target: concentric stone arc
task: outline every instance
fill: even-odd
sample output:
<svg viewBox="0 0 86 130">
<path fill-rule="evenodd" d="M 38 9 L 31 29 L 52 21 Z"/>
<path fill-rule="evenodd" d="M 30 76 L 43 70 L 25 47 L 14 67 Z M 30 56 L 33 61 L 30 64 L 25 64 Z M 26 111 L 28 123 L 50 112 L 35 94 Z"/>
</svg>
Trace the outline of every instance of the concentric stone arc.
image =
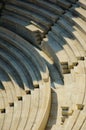
<svg viewBox="0 0 86 130">
<path fill-rule="evenodd" d="M 23 0 L 1 0 L 0 3 L 0 130 L 63 130 L 86 130 L 86 0 Z"/>
</svg>

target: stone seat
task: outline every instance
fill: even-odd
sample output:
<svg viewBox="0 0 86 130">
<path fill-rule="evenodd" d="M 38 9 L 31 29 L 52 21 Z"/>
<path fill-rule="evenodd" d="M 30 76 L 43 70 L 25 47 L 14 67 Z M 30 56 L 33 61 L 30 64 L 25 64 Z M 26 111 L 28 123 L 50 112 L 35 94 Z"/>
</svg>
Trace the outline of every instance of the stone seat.
<svg viewBox="0 0 86 130">
<path fill-rule="evenodd" d="M 59 34 L 60 35 L 63 33 L 59 33 L 59 28 L 56 27 L 59 25 L 55 25 L 54 27 L 53 25 L 51 32 L 48 33 L 48 39 L 46 40 L 48 44 L 49 43 L 51 47 L 50 52 L 51 50 L 54 51 L 54 52 L 50 53 L 52 52 L 49 53 L 49 46 L 48 45 L 43 43 L 42 45 L 42 49 L 49 55 L 52 57 L 55 57 L 52 53 L 55 53 L 56 52 L 58 55 L 60 63 L 63 64 L 64 64 L 68 63 L 69 67 L 70 68 L 77 64 L 77 60 L 72 49 L 71 49 L 69 45 L 65 44 L 63 43 L 65 42 L 61 42 L 63 41 L 59 38 Z M 59 55 L 63 50 L 65 50 L 64 57 L 66 53 L 66 55 L 69 55 L 64 58 L 62 54 L 60 55 Z M 56 46 L 58 46 L 57 49 L 58 47 L 58 51 L 56 50 Z M 57 43 L 53 42 L 56 41 L 57 41 Z M 54 60 L 55 64 L 56 62 L 55 61 L 57 60 Z M 68 50 L 67 52 L 67 48 L 69 48 Z M 53 40 L 54 38 L 56 40 Z M 48 52 L 47 50 L 48 47 Z M 53 48 L 54 50 L 52 50 Z M 62 51 L 60 51 L 61 49 Z M 60 30 L 61 32 L 61 29 Z M 53 36 L 53 39 L 52 38 Z"/>
<path fill-rule="evenodd" d="M 32 82 L 34 87 L 38 86 L 38 81 L 39 79 L 37 78 L 37 76 L 34 74 L 34 71 L 36 71 L 34 66 L 29 62 L 30 63 L 26 62 L 28 59 L 27 57 L 26 58 L 22 49 L 22 52 L 19 51 L 17 48 L 11 45 L 9 45 L 9 43 L 5 44 L 3 43 L 3 44 L 1 44 L 4 48 L 7 48 L 11 54 L 13 53 L 20 60 L 20 58 L 22 63 L 20 63 L 26 67 L 27 71 L 28 71 L 29 77 L 31 82 Z M 32 68 L 30 67 L 33 66 L 33 70 L 32 70 Z M 23 56 L 22 53 L 23 53 Z M 23 62 L 22 62 L 23 61 Z M 30 65 L 31 65 L 31 66 Z M 34 70 L 34 71 L 33 70 Z M 40 76 L 39 77 L 40 77 Z"/>
<path fill-rule="evenodd" d="M 67 130 L 65 129 L 71 130 L 72 127 L 73 129 L 74 130 L 75 130 L 76 127 L 77 129 L 81 127 L 79 127 L 80 125 L 81 124 L 82 126 L 82 123 L 80 120 L 81 123 L 80 124 L 76 124 L 79 122 L 78 119 L 78 118 L 81 114 L 82 113 L 84 112 L 84 107 L 85 95 L 84 97 L 85 93 L 85 88 L 86 90 L 85 85 L 85 75 L 86 77 L 85 70 L 84 61 L 80 61 L 78 67 L 74 67 L 74 71 L 75 75 L 74 73 L 75 76 L 74 76 L 76 80 L 75 82 L 75 86 L 78 86 L 79 88 L 76 87 L 74 91 L 72 92 L 74 92 L 73 94 L 75 95 L 73 95 L 71 99 L 72 99 L 72 106 L 74 107 L 72 107 L 74 110 L 73 114 L 67 119 L 61 129 L 62 130 Z M 82 121 L 84 117 L 85 116 L 83 116 Z M 78 93 L 76 94 L 74 94 L 74 93 Z M 81 83 L 82 85 L 80 85 Z M 83 81 L 83 84 L 82 83 Z M 80 97 L 82 98 L 79 98 Z M 70 107 L 71 109 L 71 106 Z"/>
<path fill-rule="evenodd" d="M 77 15 L 78 15 L 78 17 L 82 18 L 85 22 L 86 20 L 86 10 L 76 5 L 74 6 L 69 10 L 71 11 Z"/>
<path fill-rule="evenodd" d="M 74 39 L 73 38 L 67 31 L 64 31 L 66 30 L 62 28 L 59 24 L 55 24 L 52 28 L 52 32 L 53 32 L 58 36 L 56 37 L 60 37 L 60 39 L 63 39 L 64 45 L 68 45 L 70 50 L 73 52 L 74 57 L 76 57 L 77 59 L 81 59 L 85 56 L 83 55 L 82 57 L 78 50 L 77 46 L 76 45 L 76 40 Z M 67 50 L 67 52 L 68 52 L 68 51 Z M 73 59 L 73 56 L 72 57 Z"/>
<path fill-rule="evenodd" d="M 24 23 L 27 25 L 26 27 L 31 30 L 34 31 L 38 30 L 40 33 L 45 33 L 40 36 L 43 37 L 43 36 L 46 32 L 47 31 L 45 27 L 37 23 L 35 23 L 35 22 L 30 20 L 30 19 L 20 15 L 16 13 L 13 13 L 8 10 L 4 9 L 2 13 L 2 16 L 6 15 L 4 16 L 8 15 L 7 16 L 15 17 L 13 18 L 23 21 L 21 23 L 25 24 Z M 30 27 L 27 26 L 29 25 Z M 31 25 L 32 26 L 30 26 L 30 25 Z M 35 28 L 32 28 L 33 27 Z"/>
<path fill-rule="evenodd" d="M 56 15 L 52 12 L 48 11 L 43 8 L 41 8 L 37 5 L 36 5 L 33 3 L 27 2 L 23 1 L 25 2 L 21 1 L 17 0 L 19 1 L 12 1 L 11 3 L 15 5 L 28 11 L 29 12 L 30 11 L 34 12 L 39 15 L 41 14 L 41 16 L 46 18 L 47 19 L 52 23 L 53 23 L 58 19 L 58 15 Z"/>
<path fill-rule="evenodd" d="M 6 29 L 1 27 L 0 33 L 1 31 L 2 33 L 5 29 L 5 33 L 6 31 L 9 32 L 11 34 L 10 37 L 10 39 L 8 40 L 12 39 L 10 40 L 16 43 L 15 44 L 17 47 L 18 45 L 20 49 L 21 47 L 25 52 L 25 53 L 29 55 L 26 55 L 30 57 L 29 58 L 31 57 L 31 53 L 29 53 L 34 51 L 34 54 L 33 54 L 35 57 L 36 58 L 32 57 L 33 63 L 34 61 L 36 65 L 38 70 L 40 71 L 41 75 L 43 78 L 43 80 L 47 81 L 49 76 L 48 70 L 44 63 L 43 58 L 42 60 L 36 51 L 35 52 L 33 47 L 32 49 L 32 47 L 29 43 L 28 45 L 28 42 L 21 38 L 17 35 L 16 36 L 16 42 L 14 39 L 14 35 L 16 34 Z M 9 38 L 7 35 L 7 32 L 5 38 L 5 40 L 7 36 Z M 28 47 L 27 49 L 27 46 L 30 46 L 30 48 Z M 22 43 L 21 41 L 22 39 Z M 39 65 L 38 63 L 39 61 Z"/>
<path fill-rule="evenodd" d="M 86 22 L 85 11 L 86 9 L 85 4 L 85 0 L 24 0 L 26 1 L 18 0 L 11 1 L 3 0 L 3 8 L 1 9 L 0 24 L 0 129 L 3 130 L 58 130 L 86 130 L 86 67 L 86 28 L 85 30 Z"/>
<path fill-rule="evenodd" d="M 17 72 L 16 79 L 18 75 L 19 77 L 21 82 L 20 84 L 22 85 L 20 89 L 21 91 L 21 95 L 19 96 L 15 94 L 15 101 L 13 97 L 13 101 L 11 98 L 11 93 L 10 89 L 10 83 L 8 86 L 8 90 L 6 86 L 7 91 L 6 91 L 8 96 L 10 97 L 8 101 L 9 101 L 9 108 L 8 106 L 5 108 L 7 113 L 4 113 L 5 118 L 3 126 L 3 129 L 6 129 L 6 125 L 8 122 L 7 128 L 14 129 L 21 129 L 23 130 L 24 128 L 27 130 L 28 128 L 31 129 L 44 129 L 47 121 L 50 109 L 51 96 L 50 91 L 50 82 L 48 69 L 44 61 L 39 55 L 35 48 L 31 48 L 33 47 L 26 41 L 11 31 L 5 28 L 1 27 L 0 28 L 0 51 L 0 61 L 2 61 L 0 65 L 1 67 L 4 65 L 6 73 L 9 73 L 9 77 L 11 80 L 12 84 L 13 82 L 12 78 L 14 79 L 15 78 L 10 76 L 14 76 L 11 73 L 15 70 L 16 74 Z M 14 84 L 15 89 L 15 93 L 17 90 L 16 85 Z M 31 63 L 33 63 L 33 68 L 30 67 Z M 9 68 L 5 66 L 6 62 L 9 67 Z M 33 58 L 31 58 L 32 54 L 35 55 Z M 3 83 L 4 88 L 5 87 L 5 83 Z M 32 60 L 28 62 L 28 59 Z M 10 112 L 10 116 L 7 115 L 9 115 L 9 110 Z M 16 35 L 15 39 L 14 41 L 14 37 Z M 46 98 L 47 100 L 45 104 L 45 102 Z M 30 46 L 28 49 L 27 46 Z M 32 53 L 34 50 L 34 54 Z M 29 51 L 26 50 L 30 49 L 29 50 Z M 4 107 L 3 105 L 2 109 Z M 8 119 L 9 117 L 9 120 L 6 119 Z M 5 33 L 4 31 L 5 29 Z M 10 67 L 10 71 L 9 69 Z M 10 95 L 9 93 L 10 91 Z M 41 118 L 40 116 L 41 114 Z M 24 118 L 25 116 L 25 120 Z M 34 123 L 35 121 L 35 125 Z"/>
<path fill-rule="evenodd" d="M 34 3 L 34 4 L 39 6 L 40 7 L 46 9 L 44 10 L 48 10 L 54 13 L 55 14 L 59 14 L 60 15 L 64 13 L 64 10 L 57 5 L 55 4 L 53 4 L 47 1 L 41 0 L 42 1 L 36 0 L 35 1 L 29 0 L 25 0 L 28 2 Z"/>
<path fill-rule="evenodd" d="M 4 66 L 4 70 L 8 75 L 11 81 L 13 86 L 12 87 L 14 87 L 15 96 L 17 97 L 22 96 L 23 92 L 22 94 L 22 89 L 19 88 L 21 87 L 22 87 L 22 83 L 17 73 L 10 64 L 9 64 L 0 58 L 0 67 L 3 68 Z M 13 92 L 13 90 L 11 87 L 12 90 Z M 16 74 L 16 78 L 15 76 Z M 19 86 L 20 86 L 20 87 L 19 87 Z"/>
<path fill-rule="evenodd" d="M 40 129 L 38 130 L 42 129 L 45 129 L 46 123 L 50 109 L 51 99 L 51 92 L 49 86 L 49 82 L 44 83 L 44 84 L 40 82 L 40 98 L 38 112 L 36 117 L 35 122 L 32 128 L 32 130 Z M 45 102 L 46 98 L 47 100 L 45 104 Z"/>
<path fill-rule="evenodd" d="M 77 60 L 72 51 L 67 45 L 68 44 L 66 44 L 60 39 L 61 38 L 56 35 L 59 33 L 55 33 L 54 29 L 52 29 L 53 31 L 51 32 L 53 32 L 52 36 L 54 37 L 57 42 L 58 40 L 57 44 L 58 43 L 60 47 L 61 45 L 62 50 L 64 50 L 68 58 L 67 59 L 69 67 L 70 68 L 77 64 Z M 68 48 L 68 52 L 67 50 Z M 70 52 L 70 53 L 69 54 L 69 52 Z M 64 59 L 64 58 L 63 57 L 63 59 Z M 69 59 L 69 60 L 68 61 L 68 59 Z"/>
<path fill-rule="evenodd" d="M 73 63 L 77 63 L 76 57 L 77 58 L 75 55 L 73 50 L 71 46 L 68 45 L 70 44 L 65 43 L 65 40 L 63 39 L 66 39 L 66 35 L 67 36 L 65 32 L 63 32 L 63 31 L 56 23 L 55 26 L 52 27 L 52 32 L 54 32 L 57 36 L 58 37 L 64 40 L 61 42 L 63 43 L 62 45 L 60 41 L 59 43 L 60 45 L 64 47 L 62 48 L 66 48 L 64 49 L 68 48 L 68 51 L 66 49 L 66 51 L 69 55 L 70 59 Z M 62 35 L 62 36 L 61 37 L 61 35 Z M 70 41 L 71 41 L 71 40 L 70 39 Z M 69 42 L 68 41 L 68 43 L 69 43 Z M 68 52 L 69 51 L 69 54 Z"/>
<path fill-rule="evenodd" d="M 44 39 L 44 41 L 42 43 L 41 47 L 43 51 L 47 54 L 48 54 L 48 56 L 52 58 L 55 63 L 58 68 L 59 66 L 59 71 L 61 69 L 59 64 L 65 65 L 68 66 L 68 59 L 67 55 L 64 50 L 65 49 L 61 49 L 63 48 L 58 44 L 57 43 L 55 39 L 54 39 L 50 36 L 48 36 L 49 40 L 47 39 L 48 40 Z M 47 50 L 48 48 L 48 52 Z"/>
<path fill-rule="evenodd" d="M 61 82 L 63 85 L 63 74 L 59 72 L 58 68 L 56 67 L 53 60 L 49 57 L 47 56 L 49 55 L 47 55 L 42 51 L 37 50 L 39 53 L 44 59 L 46 64 L 47 64 L 51 77 L 51 84 L 52 82 L 55 83 Z"/>
<path fill-rule="evenodd" d="M 74 37 L 75 37 L 75 38 L 79 43 L 81 47 L 82 45 L 82 47 L 85 52 L 86 46 L 85 48 L 85 43 L 84 39 L 82 39 L 81 35 L 75 30 L 77 29 L 75 29 L 71 26 L 70 22 L 69 22 L 64 19 L 62 19 L 57 22 L 66 30 Z"/>
<path fill-rule="evenodd" d="M 22 68 L 22 64 L 20 68 L 20 65 L 15 58 L 15 59 L 9 55 L 9 53 L 4 53 L 0 51 L 0 56 L 8 62 L 10 63 L 10 60 L 11 60 L 11 64 L 16 70 L 18 73 L 19 74 L 24 85 L 24 88 L 25 90 L 29 90 L 29 86 L 31 85 L 28 82 L 29 79 L 27 81 L 27 78 L 25 77 L 25 72 L 22 72 L 26 70 L 24 68 Z M 26 76 L 28 76 L 27 73 Z M 24 70 L 22 71 L 22 70 Z M 4 51 L 5 52 L 5 51 Z"/>
<path fill-rule="evenodd" d="M 10 126 L 10 130 L 11 129 L 17 128 L 17 126 L 19 122 L 21 116 L 22 108 L 22 101 L 15 101 L 14 104 L 13 116 L 11 121 L 11 125 L 10 123 L 9 125 L 8 129 Z M 6 128 L 5 124 L 4 127 Z M 9 121 L 8 119 L 9 124 L 10 122 Z"/>
<path fill-rule="evenodd" d="M 3 26 L 9 29 L 10 30 L 11 30 L 18 34 L 24 38 L 29 41 L 33 44 L 37 45 L 40 44 L 41 40 L 41 36 L 43 36 L 42 32 L 38 30 L 35 26 L 30 24 L 31 23 L 23 22 L 22 21 L 15 18 L 15 17 L 5 15 L 7 16 L 3 17 L 2 16 L 1 22 L 2 20 L 2 26 Z M 32 29 L 33 27 L 34 29 L 35 30 Z"/>
<path fill-rule="evenodd" d="M 45 27 L 50 28 L 50 27 L 52 24 L 47 20 L 43 17 L 39 15 L 38 15 L 35 13 L 30 11 L 24 10 L 20 8 L 13 5 L 8 4 L 8 5 L 5 6 L 5 10 L 6 9 L 14 13 L 18 12 L 16 13 L 27 18 L 31 20 L 44 26 Z"/>
<path fill-rule="evenodd" d="M 7 95 L 7 98 L 8 104 L 6 102 L 5 107 L 6 107 L 9 103 L 14 102 L 13 95 L 11 91 L 10 86 L 11 86 L 13 85 L 9 82 L 11 81 L 6 82 L 4 81 L 7 81 L 8 77 L 7 78 L 6 73 L 4 77 L 4 74 L 1 79 L 0 79 L 2 84 L 4 87 L 5 91 Z M 1 73 L 1 69 L 0 71 Z M 6 101 L 6 98 L 5 99 Z"/>
<path fill-rule="evenodd" d="M 86 1 L 84 0 L 79 0 L 78 3 L 82 8 L 86 9 Z"/>
<path fill-rule="evenodd" d="M 63 8 L 68 9 L 71 5 L 71 3 L 66 0 L 57 0 L 56 3 Z"/>
<path fill-rule="evenodd" d="M 66 17 L 67 20 L 70 20 L 68 21 L 75 24 L 73 25 L 76 25 L 81 31 L 82 29 L 82 32 L 86 34 L 86 25 L 85 21 L 81 19 L 81 18 L 76 16 L 75 18 L 72 13 L 68 12 L 63 16 Z"/>
</svg>

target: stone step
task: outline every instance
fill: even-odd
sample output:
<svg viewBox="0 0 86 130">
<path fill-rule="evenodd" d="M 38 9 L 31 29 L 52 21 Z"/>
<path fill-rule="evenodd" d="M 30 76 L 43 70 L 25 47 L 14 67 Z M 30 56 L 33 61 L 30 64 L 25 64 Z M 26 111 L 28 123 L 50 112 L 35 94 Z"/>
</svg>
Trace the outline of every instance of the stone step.
<svg viewBox="0 0 86 130">
<path fill-rule="evenodd" d="M 8 5 L 5 6 L 5 10 L 6 9 L 14 13 L 19 12 L 16 14 L 18 14 L 25 17 L 31 19 L 29 20 L 33 20 L 33 21 L 43 25 L 43 26 L 47 26 L 47 28 L 51 28 L 50 27 L 52 24 L 47 20 L 41 16 L 36 14 L 36 13 L 24 10 L 20 8 L 13 5 L 8 4 Z"/>
<path fill-rule="evenodd" d="M 2 13 L 2 16 L 6 15 L 5 16 L 7 15 L 8 17 L 8 15 L 17 19 L 21 20 L 23 22 L 27 23 L 26 26 L 27 24 L 27 29 L 28 27 L 28 23 L 30 25 L 30 23 L 33 27 L 34 25 L 34 28 L 30 27 L 30 29 L 34 30 L 35 27 L 37 30 L 40 30 L 38 31 L 44 34 L 47 33 L 48 28 L 47 28 L 42 25 L 38 23 L 34 23 L 36 22 L 30 20 L 30 19 L 15 13 L 13 13 L 5 9 L 4 9 Z M 43 37 L 43 36 L 44 35 L 40 36 Z"/>
<path fill-rule="evenodd" d="M 82 8 L 86 9 L 86 1 L 84 0 L 79 0 L 78 3 Z"/>
<path fill-rule="evenodd" d="M 81 36 L 73 27 L 73 24 L 71 27 L 71 24 L 64 19 L 62 19 L 57 22 L 66 30 L 73 36 L 75 37 L 77 41 L 78 41 L 83 48 L 85 50 L 86 50 L 84 38 L 83 40 Z"/>
<path fill-rule="evenodd" d="M 73 12 L 74 15 L 75 13 L 76 17 L 77 17 L 77 16 L 81 18 L 85 21 L 86 21 L 86 10 L 78 6 L 74 6 L 69 10 Z"/>
<path fill-rule="evenodd" d="M 49 19 L 49 21 L 53 23 L 58 19 L 58 15 L 55 15 L 55 14 L 44 9 L 39 7 L 39 6 L 29 2 L 27 3 L 28 2 L 24 2 L 19 0 L 17 1 L 12 1 L 11 3 L 17 6 L 18 7 L 19 7 L 28 11 L 29 12 L 30 11 L 34 12 L 39 15 L 41 14 L 41 16 L 47 18 L 45 19 Z"/>
<path fill-rule="evenodd" d="M 32 60 L 35 64 L 37 67 L 37 68 L 42 75 L 40 76 L 43 76 L 43 80 L 47 81 L 49 79 L 49 74 L 48 70 L 43 60 L 34 49 L 29 43 L 22 38 L 20 37 L 16 34 L 16 38 L 15 36 L 16 40 L 14 40 L 14 37 L 15 33 L 13 33 L 13 32 L 6 29 L 2 27 L 0 27 L 0 32 L 3 32 L 5 29 L 5 33 L 1 33 L 0 36 L 2 35 L 2 37 L 3 37 L 7 40 L 5 41 L 10 41 L 12 44 L 12 42 L 15 43 L 16 46 L 19 46 L 20 49 L 23 49 L 27 56 L 31 56 L 28 58 L 32 57 Z M 31 53 L 33 52 L 34 51 L 34 53 L 33 53 L 34 57 L 33 58 Z M 46 70 L 48 72 L 46 73 L 45 72 Z M 10 37 L 9 39 L 9 35 L 10 33 Z M 5 34 L 5 38 L 4 36 Z M 21 41 L 22 39 L 22 43 Z M 47 76 L 46 74 L 47 74 L 48 74 Z M 6 33 L 7 32 L 9 33 Z M 31 47 L 28 47 L 29 46 Z M 40 71 L 41 70 L 43 71 Z"/>
<path fill-rule="evenodd" d="M 45 8 L 43 9 L 48 10 L 54 13 L 55 14 L 59 14 L 60 15 L 64 13 L 64 10 L 57 5 L 55 4 L 49 3 L 51 2 L 40 0 L 42 1 L 36 0 L 35 1 L 29 0 L 25 0 L 28 2 L 34 3 L 35 4 L 42 8 Z"/>
<path fill-rule="evenodd" d="M 29 73 L 30 76 L 29 76 L 32 83 L 32 82 L 34 87 L 38 86 L 38 80 L 37 77 L 34 75 L 34 71 L 32 71 L 31 66 L 33 66 L 33 70 L 37 71 L 35 70 L 35 67 L 30 62 L 26 62 L 28 60 L 27 56 L 24 54 L 24 52 L 21 53 L 17 48 L 14 47 L 14 46 L 12 46 L 7 43 L 7 44 L 1 43 L 1 46 L 8 49 L 7 49 L 10 53 L 14 52 L 13 53 L 17 58 L 19 58 L 21 61 L 24 61 L 21 64 L 23 63 L 24 66 L 24 65 Z M 22 54 L 23 53 L 23 55 Z M 29 64 L 30 64 L 30 65 Z M 30 66 L 31 65 L 31 66 Z"/>
<path fill-rule="evenodd" d="M 71 49 L 69 46 L 67 46 L 67 44 L 64 43 L 58 36 L 59 33 L 57 31 L 59 30 L 56 25 L 56 27 L 54 26 L 54 27 L 52 27 L 52 32 L 54 32 L 54 34 L 56 34 L 56 41 L 58 41 L 58 44 L 61 46 L 62 46 L 63 49 L 65 50 L 66 53 L 67 53 L 67 55 L 68 55 L 69 59 L 72 64 L 76 65 L 77 61 L 76 57 L 74 55 Z M 68 52 L 68 51 L 70 51 Z M 55 28 L 54 27 L 55 27 Z M 67 49 L 68 49 L 68 50 Z"/>
<path fill-rule="evenodd" d="M 21 20 L 11 16 L 6 16 L 8 15 L 4 16 L 6 15 L 2 16 L 1 21 L 1 25 L 18 34 L 24 38 L 29 41 L 33 44 L 37 45 L 40 44 L 41 40 L 41 39 L 43 35 L 41 31 L 41 29 L 39 32 L 38 28 L 33 25 L 32 25 L 29 23 L 22 21 Z"/>
<path fill-rule="evenodd" d="M 65 0 L 57 0 L 57 4 L 63 8 L 67 9 L 71 7 L 71 3 Z"/>
<path fill-rule="evenodd" d="M 57 24 L 56 24 L 52 27 L 52 31 L 54 31 L 57 36 L 58 37 L 59 37 L 63 40 L 64 44 L 64 45 L 68 45 L 71 50 L 72 50 L 74 54 L 77 59 L 82 59 L 82 57 L 81 57 L 79 52 L 77 48 L 76 49 L 76 44 L 74 40 L 71 35 L 68 35 L 70 34 L 61 27 Z"/>
<path fill-rule="evenodd" d="M 86 34 L 86 25 L 85 21 L 81 19 L 81 18 L 77 16 L 75 17 L 73 13 L 72 11 L 72 13 L 68 12 L 64 14 L 64 17 L 68 20 L 70 21 L 68 22 L 74 23 L 81 31 L 82 29 L 82 32 Z"/>
</svg>

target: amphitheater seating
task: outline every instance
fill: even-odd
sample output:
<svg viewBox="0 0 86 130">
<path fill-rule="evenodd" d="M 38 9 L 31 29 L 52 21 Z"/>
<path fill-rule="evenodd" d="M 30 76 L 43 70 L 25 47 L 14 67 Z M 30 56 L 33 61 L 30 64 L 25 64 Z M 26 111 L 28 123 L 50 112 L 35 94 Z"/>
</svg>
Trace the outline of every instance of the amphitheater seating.
<svg viewBox="0 0 86 130">
<path fill-rule="evenodd" d="M 39 125 L 34 126 L 34 128 L 35 130 L 37 126 L 43 129 L 46 126 L 41 123 L 45 124 L 48 117 L 48 111 L 50 107 L 50 87 L 48 70 L 44 62 L 38 54 L 35 49 L 33 49 L 29 43 L 18 36 L 12 32 L 2 27 L 0 27 L 0 62 L 0 66 L 2 69 L 4 65 L 5 74 L 3 73 L 2 73 L 4 77 L 2 77 L 3 79 L 0 78 L 1 81 L 7 94 L 8 104 L 4 106 L 1 105 L 0 108 L 2 111 L 5 107 L 7 115 L 4 113 L 4 117 L 5 119 L 3 124 L 2 129 L 15 129 L 29 129 L 27 128 L 31 129 L 33 125 L 33 122 L 38 119 L 37 115 L 38 111 L 42 114 Z M 34 50 L 35 57 L 31 58 L 31 52 L 33 52 Z M 46 98 L 48 99 L 45 106 L 45 102 L 44 102 Z M 6 74 L 7 74 L 9 78 L 7 79 L 5 77 Z M 14 40 L 14 36 L 16 37 L 16 41 Z M 29 44 L 30 48 L 26 48 Z M 9 115 L 8 111 L 10 111 L 10 116 L 7 116 Z M 47 118 L 45 118 L 45 114 L 47 114 Z M 22 45 L 21 44 L 20 45 L 21 41 L 23 41 Z M 25 61 L 29 60 L 27 58 L 31 59 L 27 62 Z M 1 119 L 3 122 L 3 115 Z M 33 67 L 32 69 L 30 65 L 34 66 Z M 47 92 L 49 91 L 49 93 L 47 96 Z M 44 109 L 41 108 L 45 107 L 45 109 Z M 23 42 L 24 43 L 26 44 L 23 45 Z M 8 119 L 7 117 L 9 117 L 9 121 Z M 31 49 L 28 51 L 26 50 Z M 3 81 L 5 80 L 8 82 Z M 17 96 L 16 94 L 17 93 L 18 93 Z M 15 95 L 16 95 L 16 97 L 14 97 Z M 16 75 L 16 80 L 15 78 Z M 6 96 L 5 99 L 6 101 Z M 42 102 L 42 107 L 41 105 Z M 10 125 L 11 122 L 11 127 Z M 45 86 L 45 90 L 44 88 Z M 9 104 L 9 108 L 8 106 Z M 24 118 L 25 116 L 25 120 Z M 20 119 L 21 117 L 21 121 Z M 16 122 L 17 120 L 17 124 Z"/>
<path fill-rule="evenodd" d="M 63 50 L 61 51 L 60 51 L 61 53 L 64 49 L 67 54 L 67 56 L 66 57 L 59 57 L 59 55 L 57 55 L 57 56 L 59 59 L 61 64 L 66 64 L 64 63 L 68 64 L 68 67 L 67 68 L 70 68 L 74 66 L 75 65 L 77 65 L 77 59 L 79 59 L 83 60 L 85 55 L 85 42 L 84 40 L 86 28 L 85 30 L 85 20 L 84 22 L 85 16 L 84 19 L 82 15 L 82 17 L 77 19 L 78 15 L 78 12 L 75 16 L 75 13 L 73 9 L 74 7 L 76 10 L 77 6 L 75 6 L 71 8 L 70 9 L 71 12 L 67 11 L 68 12 L 64 14 L 63 17 L 58 20 L 56 24 L 53 25 L 55 26 L 52 26 L 51 30 L 46 37 L 48 37 L 48 40 L 44 39 L 44 41 L 42 43 L 41 48 L 51 57 L 53 57 L 54 62 L 56 61 L 55 56 L 51 53 L 58 52 L 58 50 Z M 55 41 L 51 42 L 52 37 L 51 39 L 52 36 L 54 40 L 55 38 L 56 43 L 54 42 Z M 50 48 L 50 51 L 47 50 L 47 47 Z M 60 49 L 56 50 L 56 47 L 56 46 Z M 69 72 L 68 69 L 67 69 L 66 73 Z M 59 65 L 56 62 L 57 66 Z M 61 58 L 63 58 L 62 60 L 61 62 Z M 63 72 L 64 73 L 65 73 L 64 69 Z M 59 48 L 60 47 L 58 46 L 63 46 Z M 56 45 L 56 44 L 60 44 L 58 45 Z M 83 37 L 84 39 L 81 38 Z M 50 47 L 51 45 L 51 49 Z M 62 54 L 60 55 L 62 56 Z M 84 11 L 85 13 L 85 10 Z"/>
<path fill-rule="evenodd" d="M 0 66 L 0 130 L 63 130 L 86 130 L 86 68 L 86 6 L 86 0 L 24 0 L 16 0 L 12 1 L 6 0 L 0 1 Z"/>
<path fill-rule="evenodd" d="M 53 5 L 48 2 L 47 3 L 43 1 L 44 2 L 40 1 L 37 1 L 37 3 L 33 3 L 25 1 L 25 2 L 19 0 L 15 0 L 15 1 L 8 2 L 8 4 L 6 4 L 5 9 L 2 14 L 3 15 L 4 15 L 1 20 L 2 25 L 7 28 L 15 32 L 23 37 L 27 40 L 36 45 L 40 44 L 41 41 L 44 36 L 50 28 L 53 23 L 54 25 L 54 21 L 55 23 L 58 18 L 60 14 L 61 16 L 64 12 L 64 10 L 59 7 L 60 8 L 56 8 L 59 6 Z M 7 27 L 6 21 L 8 22 L 8 26 Z M 39 7 L 42 6 L 41 8 Z M 22 29 L 23 31 L 20 30 Z M 16 13 L 17 12 L 19 13 Z"/>
<path fill-rule="evenodd" d="M 51 78 L 51 82 L 54 83 L 52 84 L 53 85 L 53 84 L 57 84 L 60 83 L 63 84 L 63 76 L 62 73 L 59 73 L 58 67 L 55 66 L 54 62 L 53 62 L 53 60 L 48 57 L 48 55 L 45 54 L 43 51 L 37 49 L 38 53 L 42 56 L 47 65 L 49 70 L 50 76 Z M 60 66 L 59 67 L 60 67 Z M 59 69 L 60 69 L 60 68 Z"/>
<path fill-rule="evenodd" d="M 86 11 L 82 8 L 80 7 L 79 9 L 79 6 L 75 6 L 71 8 L 71 11 L 76 14 L 76 15 L 80 17 L 85 21 L 86 21 Z"/>
</svg>

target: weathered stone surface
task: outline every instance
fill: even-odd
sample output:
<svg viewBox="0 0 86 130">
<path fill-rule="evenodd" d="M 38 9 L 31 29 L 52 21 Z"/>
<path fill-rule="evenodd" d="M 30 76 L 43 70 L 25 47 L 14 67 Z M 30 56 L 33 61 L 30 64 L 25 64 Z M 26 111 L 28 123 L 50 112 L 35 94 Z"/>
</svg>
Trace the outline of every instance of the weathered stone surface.
<svg viewBox="0 0 86 130">
<path fill-rule="evenodd" d="M 86 6 L 86 0 L 24 0 L 26 1 L 18 0 L 4 0 L 0 2 L 0 8 L 1 12 L 0 21 L 0 130 L 49 130 L 86 130 L 86 67 Z"/>
</svg>

